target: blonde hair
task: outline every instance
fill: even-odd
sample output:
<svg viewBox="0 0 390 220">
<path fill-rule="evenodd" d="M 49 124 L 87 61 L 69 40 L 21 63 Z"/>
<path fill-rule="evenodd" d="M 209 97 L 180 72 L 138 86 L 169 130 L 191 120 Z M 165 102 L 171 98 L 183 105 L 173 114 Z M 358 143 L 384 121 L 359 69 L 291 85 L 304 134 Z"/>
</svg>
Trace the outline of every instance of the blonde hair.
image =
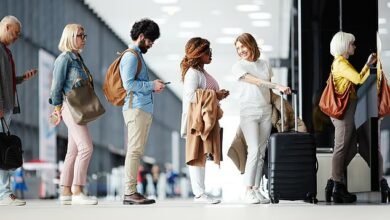
<svg viewBox="0 0 390 220">
<path fill-rule="evenodd" d="M 58 47 L 61 52 L 70 51 L 76 50 L 80 52 L 81 50 L 77 48 L 76 42 L 77 34 L 77 33 L 79 29 L 84 30 L 84 28 L 82 25 L 78 24 L 67 24 L 64 29 L 59 43 Z"/>
<path fill-rule="evenodd" d="M 350 43 L 354 42 L 355 40 L 355 38 L 353 34 L 348 33 L 340 31 L 333 36 L 333 37 L 330 43 L 330 52 L 334 57 L 339 56 L 344 54 L 348 51 Z"/>
<path fill-rule="evenodd" d="M 243 46 L 248 48 L 250 51 L 251 55 L 250 57 L 251 61 L 256 61 L 260 56 L 260 52 L 259 48 L 255 39 L 251 34 L 247 33 L 243 33 L 237 37 L 234 43 L 235 46 L 238 41 L 239 41 Z"/>
<path fill-rule="evenodd" d="M 21 23 L 15 16 L 9 15 L 4 17 L 3 18 L 0 22 L 1 25 L 11 24 L 15 24 L 19 25 L 20 29 L 22 27 Z"/>
</svg>

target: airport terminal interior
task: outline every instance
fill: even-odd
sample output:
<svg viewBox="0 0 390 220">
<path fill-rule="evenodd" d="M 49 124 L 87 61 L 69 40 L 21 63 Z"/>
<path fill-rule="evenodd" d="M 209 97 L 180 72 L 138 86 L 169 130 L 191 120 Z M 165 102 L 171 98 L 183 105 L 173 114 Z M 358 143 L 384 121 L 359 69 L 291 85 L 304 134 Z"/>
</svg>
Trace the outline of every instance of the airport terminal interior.
<svg viewBox="0 0 390 220">
<path fill-rule="evenodd" d="M 8 15 L 16 16 L 22 24 L 19 39 L 9 47 L 14 58 L 17 75 L 21 75 L 23 71 L 34 68 L 38 70 L 37 75 L 17 89 L 21 113 L 13 116 L 9 130 L 22 140 L 24 166 L 17 169 L 11 180 L 16 197 L 26 200 L 27 204 L 20 207 L 0 206 L 0 220 L 15 218 L 47 219 L 118 218 L 165 219 L 367 219 L 384 219 L 390 217 L 390 193 L 388 202 L 382 203 L 378 169 L 378 146 L 383 159 L 383 177 L 390 182 L 390 116 L 378 117 L 376 81 L 377 66 L 371 64 L 369 77 L 371 84 L 367 83 L 357 87 L 358 102 L 354 120 L 357 130 L 367 135 L 370 163 L 366 162 L 361 154 L 356 154 L 344 172 L 348 191 L 356 194 L 356 202 L 349 204 L 338 204 L 326 201 L 325 188 L 332 173 L 332 159 L 334 147 L 335 129 L 329 117 L 321 112 L 319 104 L 322 93 L 326 85 L 334 58 L 330 53 L 330 41 L 339 30 L 355 35 L 356 52 L 349 60 L 359 73 L 371 52 L 380 58 L 384 75 L 390 80 L 390 0 L 217 0 L 0 0 L 0 19 Z M 297 91 L 295 95 L 283 97 L 292 105 L 292 110 L 302 121 L 315 142 L 315 201 L 282 199 L 266 204 L 247 204 L 242 200 L 245 193 L 244 177 L 228 154 L 240 123 L 240 100 L 238 83 L 232 72 L 232 67 L 239 59 L 235 44 L 236 38 L 243 33 L 252 33 L 260 49 L 260 59 L 267 61 L 273 73 L 272 82 L 287 86 Z M 92 138 L 93 152 L 87 173 L 87 184 L 84 192 L 99 201 L 97 206 L 64 206 L 59 203 L 60 189 L 60 178 L 68 145 L 68 129 L 64 123 L 54 126 L 49 123 L 49 117 L 55 108 L 48 103 L 53 75 L 54 60 L 62 53 L 57 48 L 65 25 L 71 23 L 82 24 L 87 35 L 86 45 L 81 54 L 93 77 L 95 91 L 106 111 L 99 119 L 87 124 Z M 102 90 L 107 70 L 119 52 L 126 50 L 131 42 L 130 31 L 133 24 L 143 18 L 149 18 L 158 24 L 161 35 L 143 57 L 147 67 L 150 80 L 160 79 L 164 82 L 169 82 L 162 93 L 153 95 L 153 119 L 137 176 L 137 191 L 157 202 L 150 205 L 123 205 L 127 131 L 121 108 L 108 102 Z M 201 37 L 208 40 L 212 49 L 212 62 L 204 67 L 218 82 L 221 89 L 229 90 L 230 95 L 218 103 L 224 113 L 218 124 L 223 128 L 222 159 L 220 165 L 207 160 L 205 182 L 207 194 L 220 200 L 219 204 L 195 204 L 186 157 L 186 140 L 181 137 L 183 89 L 182 74 L 180 64 L 185 55 L 185 44 L 192 37 Z M 267 174 L 261 178 L 260 192 L 269 197 L 269 180 Z M 14 188 L 15 182 L 21 176 L 25 184 L 25 188 Z"/>
</svg>

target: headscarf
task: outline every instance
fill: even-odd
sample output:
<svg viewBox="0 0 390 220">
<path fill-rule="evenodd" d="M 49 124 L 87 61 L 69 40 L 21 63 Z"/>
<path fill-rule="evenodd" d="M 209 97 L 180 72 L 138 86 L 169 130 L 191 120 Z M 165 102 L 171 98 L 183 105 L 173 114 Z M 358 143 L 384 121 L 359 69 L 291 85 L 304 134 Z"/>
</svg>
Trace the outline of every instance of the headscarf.
<svg viewBox="0 0 390 220">
<path fill-rule="evenodd" d="M 184 81 L 184 79 L 185 75 L 189 68 L 193 68 L 202 71 L 201 63 L 201 59 L 200 59 L 204 54 L 209 53 L 210 46 L 210 42 L 208 40 L 198 37 L 194 37 L 196 38 L 192 38 L 186 43 L 185 50 L 185 55 L 180 64 L 182 73 L 182 81 Z"/>
</svg>

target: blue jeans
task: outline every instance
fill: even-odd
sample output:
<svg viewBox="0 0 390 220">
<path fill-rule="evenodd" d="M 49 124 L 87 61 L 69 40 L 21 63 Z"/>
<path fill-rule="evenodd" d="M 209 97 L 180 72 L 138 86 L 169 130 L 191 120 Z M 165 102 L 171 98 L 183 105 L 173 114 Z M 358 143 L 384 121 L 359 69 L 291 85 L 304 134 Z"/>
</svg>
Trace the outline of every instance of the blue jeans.
<svg viewBox="0 0 390 220">
<path fill-rule="evenodd" d="M 14 171 L 10 170 L 1 170 L 0 168 L 0 199 L 6 198 L 7 197 L 11 194 L 13 193 L 11 189 L 11 185 L 10 178 L 12 176 Z M 5 120 L 8 126 L 10 125 L 12 112 L 5 112 L 4 115 Z M 2 130 L 2 128 L 0 125 L 0 129 Z"/>
</svg>

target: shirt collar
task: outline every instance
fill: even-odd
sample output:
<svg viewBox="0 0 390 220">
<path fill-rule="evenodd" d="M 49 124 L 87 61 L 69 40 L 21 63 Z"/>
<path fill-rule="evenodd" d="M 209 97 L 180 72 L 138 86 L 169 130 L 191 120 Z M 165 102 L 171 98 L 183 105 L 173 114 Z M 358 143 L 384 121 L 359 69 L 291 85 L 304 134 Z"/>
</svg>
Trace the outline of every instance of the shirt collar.
<svg viewBox="0 0 390 220">
<path fill-rule="evenodd" d="M 139 47 L 137 45 L 133 44 L 129 44 L 128 47 L 132 49 L 133 49 L 139 53 L 141 53 L 141 51 Z"/>
<path fill-rule="evenodd" d="M 64 54 L 68 54 L 71 59 L 73 60 L 77 60 L 78 58 L 75 53 L 74 53 L 70 51 L 66 51 L 62 53 Z"/>
</svg>

